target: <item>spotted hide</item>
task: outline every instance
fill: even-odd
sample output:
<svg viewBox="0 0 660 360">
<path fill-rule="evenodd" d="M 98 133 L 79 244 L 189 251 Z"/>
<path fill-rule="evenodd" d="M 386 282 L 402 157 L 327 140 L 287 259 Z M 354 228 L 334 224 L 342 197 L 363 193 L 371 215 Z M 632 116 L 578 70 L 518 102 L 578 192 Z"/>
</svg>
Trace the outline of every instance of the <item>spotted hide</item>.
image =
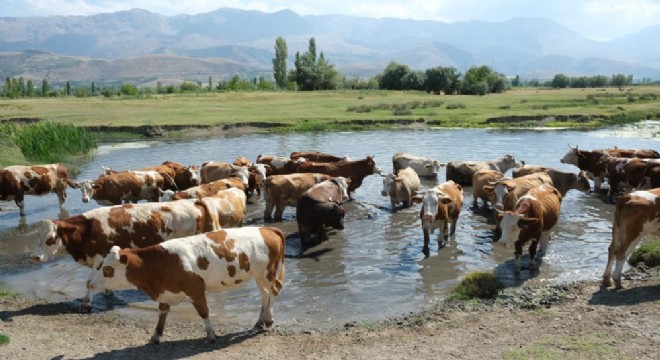
<svg viewBox="0 0 660 360">
<path fill-rule="evenodd" d="M 424 240 L 423 253 L 428 257 L 430 253 L 429 248 L 430 238 L 430 234 L 434 233 L 435 229 L 440 229 L 438 240 L 438 246 L 441 247 L 444 239 L 451 235 L 455 234 L 457 221 L 460 214 L 463 201 L 463 191 L 462 187 L 452 181 L 448 181 L 435 187 L 419 193 L 413 197 L 413 202 L 422 204 L 419 215 L 422 225 Z"/>
<path fill-rule="evenodd" d="M 621 273 L 627 259 L 639 243 L 646 240 L 660 237 L 660 188 L 656 188 L 646 191 L 636 191 L 620 197 L 617 202 L 612 227 L 612 240 L 608 249 L 608 259 L 602 281 L 603 286 L 611 286 L 611 272 L 614 265 L 614 280 L 616 288 L 622 288 Z"/>
<path fill-rule="evenodd" d="M 206 339 L 211 342 L 215 340 L 215 330 L 209 318 L 209 311 L 205 293 L 229 290 L 254 278 L 261 294 L 261 311 L 254 328 L 271 328 L 273 324 L 273 305 L 283 286 L 285 269 L 284 264 L 285 237 L 281 230 L 271 227 L 246 227 L 242 228 L 222 230 L 166 241 L 161 244 L 139 249 L 121 249 L 116 246 L 112 248 L 92 277 L 88 285 L 90 291 L 128 289 L 136 288 L 146 292 L 151 299 L 159 302 L 160 313 L 155 331 L 151 339 L 151 343 L 159 343 L 164 330 L 167 315 L 171 306 L 179 304 L 185 299 L 189 299 L 206 325 Z"/>
<path fill-rule="evenodd" d="M 560 209 L 562 198 L 558 190 L 550 184 L 543 184 L 530 190 L 518 200 L 513 211 L 498 211 L 501 218 L 502 234 L 501 240 L 506 246 L 515 248 L 515 271 L 519 272 L 521 268 L 520 259 L 522 252 L 523 246 L 531 241 L 529 246 L 530 262 L 530 268 L 536 266 L 536 256 L 538 243 L 541 242 L 541 251 L 544 252 L 550 239 L 550 232 L 556 224 L 559 218 Z"/>
<path fill-rule="evenodd" d="M 173 202 L 130 204 L 97 208 L 81 214 L 60 220 L 46 220 L 39 224 L 39 239 L 43 239 L 43 243 L 34 250 L 32 254 L 34 261 L 47 261 L 59 253 L 68 252 L 77 263 L 93 268 L 97 267 L 113 245 L 123 248 L 134 248 L 143 247 L 159 243 L 165 240 L 219 229 L 220 225 L 217 222 L 218 215 L 212 215 L 205 204 L 186 200 Z M 90 311 L 90 295 L 88 292 L 83 299 L 82 311 Z"/>
<path fill-rule="evenodd" d="M 14 200 L 20 211 L 20 216 L 25 216 L 24 205 L 24 195 L 43 195 L 51 193 L 56 193 L 58 198 L 61 211 L 63 211 L 66 198 L 66 187 L 76 188 L 76 185 L 70 180 L 67 168 L 61 164 L 48 164 L 43 165 L 22 166 L 18 165 L 0 169 L 0 200 L 7 201 Z"/>
</svg>

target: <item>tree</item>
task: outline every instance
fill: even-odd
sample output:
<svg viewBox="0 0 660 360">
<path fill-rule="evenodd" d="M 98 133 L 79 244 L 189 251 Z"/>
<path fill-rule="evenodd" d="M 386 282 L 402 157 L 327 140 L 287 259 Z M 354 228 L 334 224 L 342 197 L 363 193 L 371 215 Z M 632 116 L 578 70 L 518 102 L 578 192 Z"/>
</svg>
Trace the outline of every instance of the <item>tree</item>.
<svg viewBox="0 0 660 360">
<path fill-rule="evenodd" d="M 50 85 L 47 79 L 43 79 L 42 84 L 42 96 L 46 97 L 49 96 L 50 90 Z"/>
<path fill-rule="evenodd" d="M 570 85 L 570 81 L 569 77 L 564 74 L 559 73 L 555 75 L 552 81 L 552 87 L 557 88 L 565 88 Z"/>
<path fill-rule="evenodd" d="M 473 67 L 468 70 L 464 76 L 462 88 L 463 93 L 468 94 L 484 95 L 490 92 L 503 92 L 508 86 L 508 80 L 504 75 L 496 72 L 487 66 L 481 66 L 479 67 Z"/>
<path fill-rule="evenodd" d="M 295 68 L 289 75 L 289 80 L 296 83 L 298 89 L 307 91 L 316 90 L 336 89 L 339 81 L 339 74 L 329 62 L 325 58 L 322 52 L 317 62 L 315 38 L 311 38 L 309 42 L 309 47 L 307 52 L 301 55 L 299 52 L 296 53 L 294 62 Z"/>
<path fill-rule="evenodd" d="M 427 69 L 426 72 L 425 91 L 437 94 L 443 93 L 448 94 L 454 94 L 460 87 L 460 76 L 454 67 L 434 67 L 436 68 Z"/>
<path fill-rule="evenodd" d="M 411 71 L 407 65 L 401 64 L 393 61 L 388 64 L 383 73 L 378 76 L 379 88 L 389 90 L 399 90 L 403 89 L 402 80 L 406 74 L 407 74 Z"/>
<path fill-rule="evenodd" d="M 612 86 L 621 87 L 622 87 L 629 84 L 628 81 L 628 77 L 627 77 L 623 74 L 615 74 L 617 75 L 612 75 L 611 84 Z"/>
<path fill-rule="evenodd" d="M 272 61 L 273 63 L 274 77 L 276 84 L 279 88 L 286 88 L 287 82 L 287 63 L 288 51 L 286 41 L 281 37 L 277 37 L 275 44 L 275 57 Z"/>
<path fill-rule="evenodd" d="M 71 94 L 71 86 L 70 82 L 67 81 L 66 84 L 65 88 L 65 92 L 66 96 L 70 96 Z"/>
<path fill-rule="evenodd" d="M 417 90 L 421 91 L 425 90 L 426 74 L 420 71 L 411 71 L 404 75 L 404 76 L 401 80 L 402 89 L 407 90 Z"/>
<path fill-rule="evenodd" d="M 133 96 L 137 95 L 139 91 L 135 85 L 128 83 L 126 83 L 121 85 L 120 90 L 120 94 L 124 95 Z"/>
<path fill-rule="evenodd" d="M 34 96 L 34 92 L 35 93 L 33 81 L 29 79 L 27 83 L 27 90 L 26 96 L 30 97 Z"/>
</svg>

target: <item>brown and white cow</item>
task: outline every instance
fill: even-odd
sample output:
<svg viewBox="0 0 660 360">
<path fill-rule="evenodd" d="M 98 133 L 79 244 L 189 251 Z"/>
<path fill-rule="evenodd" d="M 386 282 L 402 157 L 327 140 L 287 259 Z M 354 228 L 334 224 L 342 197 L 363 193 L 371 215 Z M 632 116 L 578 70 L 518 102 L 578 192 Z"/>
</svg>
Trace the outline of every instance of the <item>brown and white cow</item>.
<svg viewBox="0 0 660 360">
<path fill-rule="evenodd" d="M 383 180 L 383 188 L 381 192 L 381 196 L 389 196 L 392 209 L 394 210 L 397 204 L 402 203 L 404 208 L 406 208 L 412 205 L 412 198 L 421 187 L 421 183 L 417 173 L 412 167 L 406 167 L 406 168 L 399 170 L 396 175 L 392 173 L 386 175 Z"/>
<path fill-rule="evenodd" d="M 274 220 L 281 220 L 286 206 L 296 207 L 300 196 L 315 185 L 319 183 L 331 179 L 330 175 L 314 173 L 293 173 L 295 174 L 275 175 L 269 176 L 264 183 L 264 196 L 265 202 L 264 219 L 268 220 L 273 218 L 273 210 L 275 211 L 274 216 Z"/>
<path fill-rule="evenodd" d="M 285 248 L 285 237 L 281 230 L 271 227 L 246 227 L 244 228 L 221 230 L 167 241 L 160 244 L 140 249 L 121 249 L 116 246 L 111 249 L 94 274 L 88 285 L 90 291 L 130 289 L 138 289 L 143 291 L 152 299 L 159 302 L 159 320 L 150 342 L 159 343 L 164 330 L 167 316 L 171 306 L 176 305 L 187 299 L 191 302 L 206 325 L 206 340 L 213 342 L 215 338 L 215 330 L 210 320 L 206 292 L 226 291 L 245 283 L 254 278 L 261 296 L 261 311 L 254 328 L 271 328 L 274 322 L 273 315 L 273 306 L 284 284 L 285 266 L 284 262 Z"/>
<path fill-rule="evenodd" d="M 514 179 L 504 178 L 483 187 L 483 190 L 491 194 L 491 202 L 497 215 L 497 210 L 506 211 L 510 211 L 514 209 L 518 199 L 525 195 L 531 189 L 539 186 L 543 184 L 548 184 L 553 185 L 552 180 L 547 173 L 542 172 L 523 176 Z M 500 223 L 501 218 L 496 215 L 496 231 L 499 232 L 501 228 Z"/>
<path fill-rule="evenodd" d="M 290 159 L 286 157 L 279 156 L 265 155 L 259 154 L 256 160 L 256 164 L 262 164 L 266 165 L 266 176 L 277 175 L 281 175 L 290 174 L 298 172 L 298 168 L 300 164 L 304 163 L 307 159 L 301 157 L 294 160 Z"/>
<path fill-rule="evenodd" d="M 136 203 L 140 200 L 145 200 L 153 202 L 158 202 L 161 189 L 163 189 L 166 182 L 159 172 L 155 171 L 112 171 L 107 175 L 101 176 L 94 180 L 85 180 L 76 184 L 80 189 L 82 193 L 82 201 L 86 203 L 93 199 L 100 205 L 118 205 L 124 203 L 132 202 Z"/>
<path fill-rule="evenodd" d="M 604 169 L 604 173 L 608 180 L 610 187 L 608 194 L 609 199 L 611 200 L 618 195 L 620 184 L 632 189 L 638 189 L 642 187 L 647 180 L 646 176 L 652 168 L 660 167 L 660 159 L 622 158 L 609 156 L 605 156 L 599 160 Z"/>
<path fill-rule="evenodd" d="M 303 193 L 299 198 L 296 207 L 296 218 L 302 247 L 307 248 L 325 239 L 325 227 L 328 226 L 340 230 L 344 228 L 343 220 L 345 215 L 344 209 L 342 205 L 348 198 L 348 179 L 341 177 L 334 177 L 328 180 L 323 181 L 315 185 Z M 312 235 L 317 237 L 312 241 Z"/>
<path fill-rule="evenodd" d="M 515 158 L 511 155 L 506 155 L 494 161 L 452 161 L 447 163 L 446 170 L 446 179 L 451 180 L 460 185 L 471 185 L 472 183 L 474 173 L 480 170 L 490 169 L 499 171 L 505 173 L 516 165 Z"/>
<path fill-rule="evenodd" d="M 232 164 L 236 166 L 248 166 L 248 167 L 253 165 L 253 162 L 247 158 L 243 156 L 238 156 L 234 161 Z"/>
<path fill-rule="evenodd" d="M 231 188 L 221 191 L 210 197 L 205 197 L 197 200 L 197 204 L 203 204 L 213 223 L 222 228 L 240 227 L 243 223 L 247 210 L 247 196 L 243 190 L 236 188 Z"/>
<path fill-rule="evenodd" d="M 199 170 L 197 165 L 185 166 L 177 162 L 169 161 L 165 161 L 160 165 L 143 168 L 138 170 L 147 171 L 157 171 L 167 180 L 168 178 L 173 180 L 174 184 L 170 181 L 166 181 L 165 185 L 165 189 L 178 191 L 187 189 L 191 187 L 200 185 Z"/>
<path fill-rule="evenodd" d="M 417 156 L 406 153 L 399 152 L 394 154 L 392 158 L 393 168 L 394 174 L 398 174 L 399 170 L 409 167 L 413 169 L 417 173 L 419 177 L 431 179 L 436 179 L 440 168 L 446 166 L 446 163 L 442 163 L 438 160 L 426 157 Z"/>
<path fill-rule="evenodd" d="M 474 173 L 472 183 L 473 205 L 476 208 L 478 205 L 478 200 L 481 199 L 485 207 L 491 199 L 491 193 L 484 190 L 484 186 L 487 186 L 504 178 L 504 174 L 502 172 L 495 170 L 488 169 L 484 170 L 480 170 Z"/>
<path fill-rule="evenodd" d="M 218 217 L 211 214 L 206 202 L 182 200 L 168 203 L 150 203 L 130 204 L 97 208 L 78 215 L 60 220 L 46 220 L 39 224 L 39 238 L 45 241 L 32 252 L 33 259 L 37 261 L 47 261 L 59 253 L 68 252 L 77 263 L 96 269 L 112 246 L 116 245 L 122 248 L 136 248 L 156 244 L 168 239 L 187 236 L 219 229 L 220 225 L 215 221 Z M 82 311 L 91 311 L 89 292 L 83 297 Z"/>
<path fill-rule="evenodd" d="M 243 166 L 237 166 L 229 163 L 221 162 L 215 162 L 211 161 L 209 162 L 205 162 L 200 169 L 200 176 L 202 184 L 206 184 L 217 180 L 226 179 L 230 177 L 237 177 L 242 180 L 246 188 L 249 186 L 249 172 L 247 167 Z"/>
<path fill-rule="evenodd" d="M 638 244 L 648 239 L 660 237 L 660 188 L 656 188 L 646 191 L 636 191 L 622 196 L 618 199 L 613 220 L 612 235 L 612 240 L 608 248 L 608 261 L 603 275 L 602 284 L 606 286 L 611 286 L 612 267 L 614 266 L 614 282 L 617 289 L 622 289 L 621 273 L 626 261 Z"/>
<path fill-rule="evenodd" d="M 515 263 L 514 268 L 517 273 L 521 268 L 520 259 L 523 247 L 529 242 L 530 268 L 536 266 L 536 259 L 537 247 L 540 241 L 542 253 L 546 249 L 550 239 L 550 233 L 558 221 L 560 212 L 562 197 L 558 190 L 550 184 L 543 184 L 530 190 L 516 202 L 515 208 L 511 211 L 498 211 L 501 218 L 502 234 L 501 241 L 509 247 L 514 247 Z"/>
<path fill-rule="evenodd" d="M 535 173 L 544 172 L 548 174 L 552 180 L 553 185 L 560 193 L 564 198 L 567 192 L 574 189 L 583 192 L 589 192 L 591 188 L 588 177 L 585 171 L 581 171 L 577 174 L 574 173 L 561 171 L 553 168 L 536 165 L 530 165 L 522 163 L 524 165 L 514 168 L 512 171 L 513 178 L 517 178 L 523 176 Z"/>
<path fill-rule="evenodd" d="M 205 197 L 214 196 L 220 192 L 232 188 L 237 188 L 244 192 L 246 191 L 245 185 L 243 184 L 242 180 L 236 177 L 230 177 L 230 178 L 218 180 L 190 188 L 176 193 L 171 190 L 165 190 L 160 192 L 160 201 L 168 201 L 186 199 L 200 199 Z"/>
<path fill-rule="evenodd" d="M 78 187 L 70 180 L 66 166 L 62 164 L 47 164 L 43 165 L 32 165 L 25 166 L 19 165 L 0 168 L 0 200 L 7 201 L 14 200 L 19 209 L 20 216 L 25 216 L 24 205 L 24 195 L 43 195 L 51 193 L 56 193 L 59 201 L 60 210 L 64 212 L 64 207 L 66 199 L 66 190 L 67 186 L 74 188 Z"/>
<path fill-rule="evenodd" d="M 429 248 L 430 238 L 430 234 L 434 233 L 435 229 L 440 229 L 438 240 L 439 249 L 442 245 L 442 242 L 451 235 L 455 235 L 457 221 L 460 214 L 463 201 L 463 190 L 461 186 L 450 180 L 435 187 L 419 193 L 412 198 L 415 203 L 421 203 L 422 207 L 419 215 L 421 220 L 424 238 L 423 254 L 428 257 L 430 253 Z"/>
<path fill-rule="evenodd" d="M 303 158 L 309 161 L 320 162 L 335 162 L 345 160 L 350 160 L 347 156 L 341 157 L 330 154 L 317 151 L 295 151 L 290 154 L 290 160 L 296 160 L 300 158 Z"/>
<path fill-rule="evenodd" d="M 332 163 L 325 163 L 306 161 L 300 164 L 298 168 L 298 172 L 305 173 L 321 173 L 330 175 L 334 177 L 343 177 L 350 180 L 348 189 L 349 193 L 354 191 L 361 186 L 362 182 L 367 176 L 381 173 L 381 169 L 377 166 L 373 156 L 368 156 L 364 159 L 352 161 L 353 160 L 344 160 Z"/>
</svg>

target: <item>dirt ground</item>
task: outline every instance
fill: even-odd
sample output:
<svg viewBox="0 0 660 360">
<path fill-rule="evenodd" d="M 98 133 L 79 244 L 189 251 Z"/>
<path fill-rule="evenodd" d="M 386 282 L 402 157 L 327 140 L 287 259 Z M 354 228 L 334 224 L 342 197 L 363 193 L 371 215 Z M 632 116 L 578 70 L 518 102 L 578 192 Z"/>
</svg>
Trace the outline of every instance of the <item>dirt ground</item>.
<svg viewBox="0 0 660 360">
<path fill-rule="evenodd" d="M 277 326 L 277 313 L 274 330 L 267 332 L 253 332 L 246 329 L 231 329 L 216 323 L 216 343 L 206 343 L 203 322 L 169 320 L 159 346 L 147 343 L 157 322 L 127 318 L 113 311 L 79 314 L 73 303 L 50 303 L 37 299 L 14 297 L 0 300 L 0 333 L 9 336 L 10 344 L 0 346 L 0 359 L 276 359 L 493 359 L 658 359 L 660 347 L 660 269 L 645 271 L 631 271 L 626 274 L 623 290 L 604 289 L 595 281 L 531 288 L 514 288 L 505 290 L 495 302 L 443 302 L 404 317 L 368 323 L 347 323 L 343 327 L 329 331 Z M 178 306 L 191 306 L 185 303 Z"/>
</svg>

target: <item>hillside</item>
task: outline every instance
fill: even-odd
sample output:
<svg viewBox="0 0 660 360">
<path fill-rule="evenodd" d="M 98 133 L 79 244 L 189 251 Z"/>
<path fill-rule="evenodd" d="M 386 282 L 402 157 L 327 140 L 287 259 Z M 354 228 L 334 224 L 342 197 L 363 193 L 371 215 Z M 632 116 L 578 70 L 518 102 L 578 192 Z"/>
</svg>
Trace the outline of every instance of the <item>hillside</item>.
<svg viewBox="0 0 660 360">
<path fill-rule="evenodd" d="M 164 16 L 140 9 L 87 16 L 67 16 L 0 18 L 0 68 L 4 76 L 19 76 L 36 79 L 48 78 L 52 81 L 103 81 L 110 80 L 145 82 L 160 78 L 198 81 L 212 76 L 218 79 L 239 75 L 271 73 L 275 39 L 281 35 L 288 43 L 290 67 L 296 52 L 306 52 L 309 39 L 315 36 L 317 47 L 338 70 L 352 76 L 371 76 L 383 70 L 387 63 L 394 60 L 420 70 L 436 66 L 453 66 L 462 71 L 474 65 L 488 65 L 508 75 L 519 75 L 523 78 L 547 78 L 548 74 L 563 72 L 573 75 L 587 75 L 624 73 L 638 78 L 660 79 L 660 50 L 651 45 L 660 37 L 660 25 L 604 43 L 590 40 L 551 20 L 540 18 L 517 18 L 499 22 L 468 21 L 452 23 L 385 18 L 369 18 L 337 15 L 301 16 L 289 10 L 270 13 L 221 8 L 211 12 L 193 15 Z M 137 65 L 140 71 L 126 68 Z M 553 65 L 553 58 L 562 60 Z"/>
</svg>

